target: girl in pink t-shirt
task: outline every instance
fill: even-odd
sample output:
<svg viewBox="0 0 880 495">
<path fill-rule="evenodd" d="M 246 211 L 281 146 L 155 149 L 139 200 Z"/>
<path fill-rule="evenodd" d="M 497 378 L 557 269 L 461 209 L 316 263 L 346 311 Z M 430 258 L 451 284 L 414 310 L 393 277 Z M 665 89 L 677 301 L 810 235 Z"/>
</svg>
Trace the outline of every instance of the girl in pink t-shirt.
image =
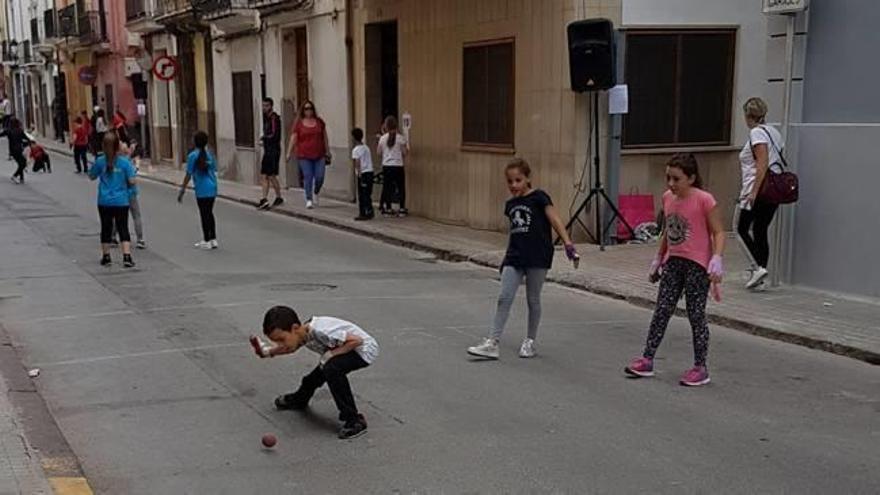
<svg viewBox="0 0 880 495">
<path fill-rule="evenodd" d="M 624 370 L 631 377 L 653 377 L 653 360 L 682 293 L 685 293 L 687 314 L 692 328 L 694 351 L 694 367 L 686 371 L 679 382 L 686 386 L 699 386 L 709 383 L 710 379 L 706 365 L 709 337 L 709 332 L 705 311 L 711 284 L 717 298 L 717 287 L 723 276 L 722 254 L 724 249 L 725 235 L 714 197 L 702 189 L 702 182 L 695 157 L 689 153 L 675 154 L 667 163 L 666 174 L 669 189 L 663 196 L 665 227 L 661 237 L 659 250 L 650 268 L 649 276 L 652 282 L 660 281 L 658 297 L 643 356 L 633 360 Z"/>
</svg>

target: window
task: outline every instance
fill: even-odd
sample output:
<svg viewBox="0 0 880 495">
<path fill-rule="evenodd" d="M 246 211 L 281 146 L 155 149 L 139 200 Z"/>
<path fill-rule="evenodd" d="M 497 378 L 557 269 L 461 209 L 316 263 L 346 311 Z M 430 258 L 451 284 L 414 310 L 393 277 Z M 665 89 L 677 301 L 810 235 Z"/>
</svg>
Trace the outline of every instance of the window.
<svg viewBox="0 0 880 495">
<path fill-rule="evenodd" d="M 466 45 L 463 52 L 463 105 L 462 140 L 464 146 L 486 146 L 507 149 L 512 149 L 514 145 L 514 59 L 515 49 L 513 39 Z"/>
<path fill-rule="evenodd" d="M 236 72 L 232 73 L 233 106 L 235 133 L 235 142 L 236 146 L 245 147 L 254 147 L 254 116 L 253 99 L 252 76 L 250 71 Z"/>
<path fill-rule="evenodd" d="M 630 94 L 630 113 L 623 118 L 623 147 L 628 148 L 671 146 L 725 145 L 730 144 L 731 114 L 736 30 L 645 31 L 629 32 L 626 36 L 626 79 Z"/>
</svg>

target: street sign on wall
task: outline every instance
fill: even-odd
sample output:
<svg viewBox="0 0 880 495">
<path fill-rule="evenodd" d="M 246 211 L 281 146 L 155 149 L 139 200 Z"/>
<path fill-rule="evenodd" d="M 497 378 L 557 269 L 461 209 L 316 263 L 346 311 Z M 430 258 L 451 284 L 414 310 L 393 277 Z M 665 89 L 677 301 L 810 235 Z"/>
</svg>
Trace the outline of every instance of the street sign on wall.
<svg viewBox="0 0 880 495">
<path fill-rule="evenodd" d="M 153 74 L 159 79 L 165 81 L 169 81 L 174 78 L 179 71 L 179 65 L 176 59 L 173 57 L 165 55 L 158 58 L 154 61 L 152 69 Z"/>
<path fill-rule="evenodd" d="M 778 14 L 795 13 L 803 11 L 808 7 L 808 0 L 763 0 L 763 12 L 766 14 Z"/>
<path fill-rule="evenodd" d="M 94 85 L 97 79 L 97 66 L 81 66 L 77 72 L 78 78 L 81 83 L 85 85 Z"/>
</svg>

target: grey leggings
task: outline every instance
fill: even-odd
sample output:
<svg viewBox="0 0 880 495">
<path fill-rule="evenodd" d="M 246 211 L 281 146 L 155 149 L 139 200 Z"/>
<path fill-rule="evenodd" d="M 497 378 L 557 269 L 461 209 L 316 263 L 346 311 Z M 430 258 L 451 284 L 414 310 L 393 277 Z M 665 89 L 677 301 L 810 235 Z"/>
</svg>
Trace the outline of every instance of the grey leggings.
<svg viewBox="0 0 880 495">
<path fill-rule="evenodd" d="M 498 299 L 497 308 L 490 337 L 497 339 L 502 335 L 513 303 L 518 289 L 524 276 L 526 280 L 526 295 L 528 307 L 528 338 L 535 339 L 536 337 L 541 317 L 541 292 L 548 270 L 537 268 L 518 268 L 510 266 L 504 266 L 501 273 L 501 292 Z"/>
<path fill-rule="evenodd" d="M 129 198 L 130 204 L 129 210 L 134 224 L 136 236 L 139 241 L 144 239 L 142 219 L 141 219 L 138 196 L 134 195 Z M 113 231 L 113 239 L 117 238 L 117 230 L 114 224 Z"/>
</svg>

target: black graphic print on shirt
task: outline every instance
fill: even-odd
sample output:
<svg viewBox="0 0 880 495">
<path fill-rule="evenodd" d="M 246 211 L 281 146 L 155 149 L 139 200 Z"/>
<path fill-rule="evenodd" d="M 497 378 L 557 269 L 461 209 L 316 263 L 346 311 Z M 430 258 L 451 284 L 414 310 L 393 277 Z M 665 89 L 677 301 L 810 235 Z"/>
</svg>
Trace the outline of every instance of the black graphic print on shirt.
<svg viewBox="0 0 880 495">
<path fill-rule="evenodd" d="M 691 227 L 687 219 L 683 216 L 674 213 L 667 216 L 666 221 L 667 223 L 666 228 L 668 242 L 672 245 L 679 245 L 685 242 L 690 237 Z"/>
<path fill-rule="evenodd" d="M 505 214 L 508 218 L 510 227 L 509 245 L 502 266 L 513 266 L 519 268 L 551 268 L 553 254 L 552 229 L 546 214 L 547 206 L 552 205 L 552 201 L 548 195 L 541 190 L 535 190 L 524 196 L 510 198 L 505 207 Z"/>
</svg>

